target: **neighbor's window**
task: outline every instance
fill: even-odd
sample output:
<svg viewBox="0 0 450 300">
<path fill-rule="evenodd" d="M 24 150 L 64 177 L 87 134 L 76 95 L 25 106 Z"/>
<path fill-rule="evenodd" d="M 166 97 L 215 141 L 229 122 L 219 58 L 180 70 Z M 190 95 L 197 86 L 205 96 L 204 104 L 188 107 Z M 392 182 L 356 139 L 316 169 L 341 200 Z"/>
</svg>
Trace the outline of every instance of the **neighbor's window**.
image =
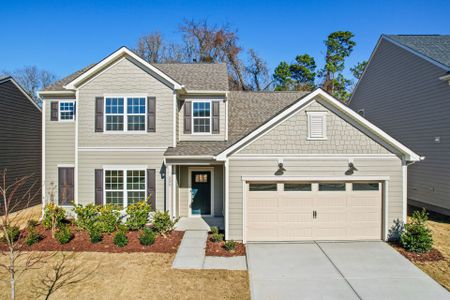
<svg viewBox="0 0 450 300">
<path fill-rule="evenodd" d="M 108 204 L 113 204 L 121 207 L 125 207 L 131 204 L 141 201 L 146 200 L 146 188 L 145 183 L 146 177 L 145 170 L 105 170 L 105 202 Z"/>
<path fill-rule="evenodd" d="M 73 101 L 60 101 L 59 104 L 59 120 L 64 121 L 69 121 L 74 120 L 75 112 L 75 102 Z"/>
<path fill-rule="evenodd" d="M 315 140 L 323 140 L 327 138 L 326 133 L 326 112 L 307 112 L 308 120 L 308 139 Z"/>
<path fill-rule="evenodd" d="M 352 186 L 353 191 L 378 191 L 379 189 L 379 183 L 375 182 L 377 183 L 353 183 Z"/>
<path fill-rule="evenodd" d="M 106 131 L 145 131 L 146 123 L 146 101 L 145 97 L 107 97 L 105 100 L 105 115 Z"/>
<path fill-rule="evenodd" d="M 196 133 L 211 133 L 211 102 L 207 101 L 194 101 L 192 105 L 193 105 L 193 115 L 192 119 L 193 125 L 193 132 Z"/>
<path fill-rule="evenodd" d="M 249 186 L 249 190 L 252 191 L 277 191 L 277 184 L 275 183 L 250 183 Z"/>
<path fill-rule="evenodd" d="M 345 183 L 319 183 L 319 191 L 345 191 L 346 189 Z"/>
<path fill-rule="evenodd" d="M 284 191 L 310 191 L 312 190 L 311 185 L 310 183 L 285 183 L 284 186 Z"/>
</svg>

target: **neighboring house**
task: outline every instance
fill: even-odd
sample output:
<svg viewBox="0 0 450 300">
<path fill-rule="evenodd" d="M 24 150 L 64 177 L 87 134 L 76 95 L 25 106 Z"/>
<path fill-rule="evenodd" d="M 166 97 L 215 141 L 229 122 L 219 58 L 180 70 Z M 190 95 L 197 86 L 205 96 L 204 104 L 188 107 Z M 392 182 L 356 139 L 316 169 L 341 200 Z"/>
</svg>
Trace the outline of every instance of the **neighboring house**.
<svg viewBox="0 0 450 300">
<path fill-rule="evenodd" d="M 57 192 L 52 199 L 64 206 L 70 206 L 73 201 L 80 204 L 94 203 L 98 204 L 113 203 L 124 207 L 149 195 L 152 208 L 166 210 L 174 217 L 202 217 L 206 220 L 223 219 L 226 239 L 249 241 L 280 241 L 320 239 L 384 239 L 394 219 L 406 219 L 406 164 L 419 161 L 420 157 L 319 88 L 313 92 L 245 92 L 229 91 L 226 64 L 148 64 L 124 46 L 98 63 L 68 77 L 40 93 L 44 101 L 45 202 L 52 200 L 48 192 L 51 181 L 57 185 Z"/>
<path fill-rule="evenodd" d="M 40 107 L 35 102 L 12 77 L 0 78 L 0 172 L 3 173 L 6 169 L 6 186 L 12 186 L 16 180 L 21 180 L 24 182 L 16 192 L 11 187 L 8 195 L 13 195 L 13 200 L 9 205 L 9 209 L 15 211 L 41 203 L 41 179 L 42 153 L 41 148 L 42 116 Z M 4 210 L 4 201 L 2 197 L 0 200 L 0 215 Z M 0 184 L 3 186 L 2 178 Z M 24 177 L 29 177 L 25 180 L 24 181 Z"/>
<path fill-rule="evenodd" d="M 376 47 L 372 54 L 367 67 L 354 92 L 349 105 L 354 110 L 362 114 L 370 121 L 415 151 L 426 157 L 425 162 L 411 166 L 408 175 L 408 203 L 446 214 L 450 214 L 450 55 L 450 35 L 382 35 L 378 42 Z"/>
</svg>

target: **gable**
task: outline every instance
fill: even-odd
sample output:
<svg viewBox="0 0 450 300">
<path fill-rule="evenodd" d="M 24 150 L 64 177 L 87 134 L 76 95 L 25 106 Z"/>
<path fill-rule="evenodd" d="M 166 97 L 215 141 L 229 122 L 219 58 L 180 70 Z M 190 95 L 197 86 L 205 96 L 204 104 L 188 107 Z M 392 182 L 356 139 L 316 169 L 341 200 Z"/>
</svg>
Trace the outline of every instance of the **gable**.
<svg viewBox="0 0 450 300">
<path fill-rule="evenodd" d="M 391 152 L 332 111 L 319 102 L 321 101 L 313 100 L 309 104 L 269 130 L 264 134 L 236 153 L 239 154 L 301 154 L 390 154 Z M 326 124 L 327 140 L 308 140 L 308 112 L 322 112 L 326 113 Z"/>
</svg>

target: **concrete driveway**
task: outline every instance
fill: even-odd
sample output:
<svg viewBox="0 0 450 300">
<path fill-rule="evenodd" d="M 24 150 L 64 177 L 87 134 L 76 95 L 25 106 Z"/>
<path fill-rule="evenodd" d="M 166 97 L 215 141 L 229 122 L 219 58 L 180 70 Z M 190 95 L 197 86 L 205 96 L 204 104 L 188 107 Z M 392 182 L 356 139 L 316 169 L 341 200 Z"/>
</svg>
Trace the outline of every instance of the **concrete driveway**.
<svg viewBox="0 0 450 300">
<path fill-rule="evenodd" d="M 445 289 L 385 243 L 381 242 L 328 242 L 306 243 L 269 243 L 247 244 L 247 256 L 252 299 L 409 299 L 450 299 L 450 295 Z"/>
</svg>

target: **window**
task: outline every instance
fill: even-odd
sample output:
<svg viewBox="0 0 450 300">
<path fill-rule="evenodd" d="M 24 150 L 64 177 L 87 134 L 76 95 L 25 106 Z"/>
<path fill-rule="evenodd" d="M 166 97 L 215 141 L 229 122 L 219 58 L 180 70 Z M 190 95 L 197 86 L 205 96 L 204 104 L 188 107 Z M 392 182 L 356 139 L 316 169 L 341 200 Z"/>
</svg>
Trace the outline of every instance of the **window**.
<svg viewBox="0 0 450 300">
<path fill-rule="evenodd" d="M 146 125 L 146 97 L 107 97 L 105 100 L 105 126 L 107 131 L 145 131 Z"/>
<path fill-rule="evenodd" d="M 346 189 L 345 183 L 319 183 L 319 191 L 345 191 Z"/>
<path fill-rule="evenodd" d="M 309 183 L 285 183 L 284 186 L 284 191 L 311 191 L 311 184 Z"/>
<path fill-rule="evenodd" d="M 193 115 L 192 119 L 193 125 L 193 132 L 196 133 L 211 133 L 211 102 L 207 101 L 194 101 L 192 105 L 193 105 Z"/>
<path fill-rule="evenodd" d="M 326 135 L 326 112 L 307 112 L 308 118 L 308 139 L 313 140 L 323 140 L 327 138 Z"/>
<path fill-rule="evenodd" d="M 59 120 L 62 121 L 70 121 L 74 120 L 75 112 L 75 102 L 73 101 L 60 101 L 59 104 Z"/>
<path fill-rule="evenodd" d="M 195 182 L 198 183 L 207 183 L 208 181 L 208 173 L 204 173 L 202 174 L 195 174 Z"/>
<path fill-rule="evenodd" d="M 74 200 L 74 167 L 58 167 L 58 205 L 72 205 Z"/>
<path fill-rule="evenodd" d="M 277 191 L 277 184 L 275 183 L 252 183 L 250 184 L 249 185 L 249 190 L 252 191 Z"/>
<path fill-rule="evenodd" d="M 106 204 L 113 204 L 121 207 L 125 207 L 131 204 L 141 201 L 146 200 L 146 179 L 145 170 L 105 170 L 105 200 Z"/>
<path fill-rule="evenodd" d="M 353 183 L 352 186 L 353 191 L 378 191 L 379 189 L 379 183 Z"/>
</svg>

